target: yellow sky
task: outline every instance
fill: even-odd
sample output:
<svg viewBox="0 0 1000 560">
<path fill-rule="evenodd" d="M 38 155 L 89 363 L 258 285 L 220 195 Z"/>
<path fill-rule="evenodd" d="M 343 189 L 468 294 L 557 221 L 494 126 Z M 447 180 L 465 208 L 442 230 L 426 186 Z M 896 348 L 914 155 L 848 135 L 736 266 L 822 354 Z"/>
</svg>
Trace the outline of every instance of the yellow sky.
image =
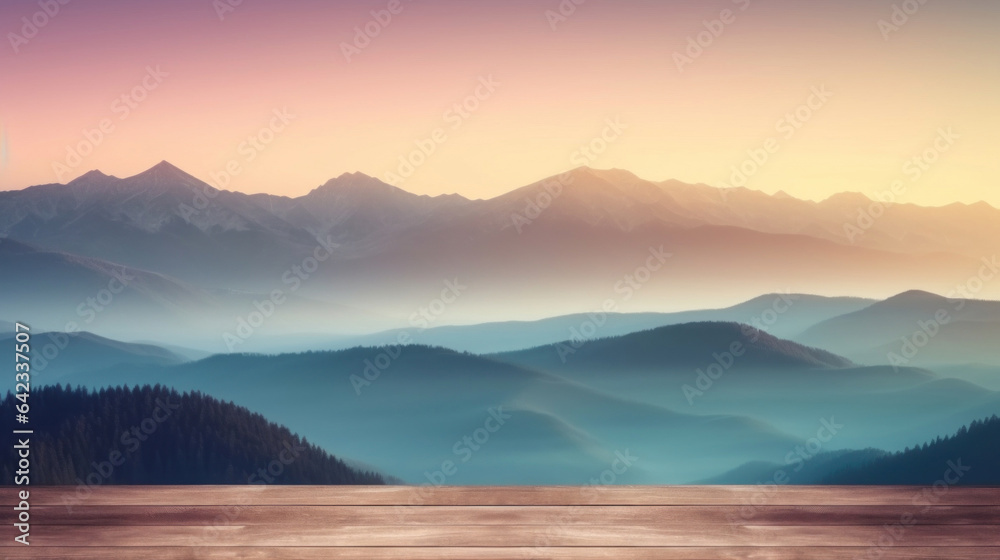
<svg viewBox="0 0 1000 560">
<path fill-rule="evenodd" d="M 201 178 L 217 177 L 235 161 L 240 172 L 228 174 L 230 190 L 299 195 L 346 171 L 362 171 L 418 193 L 490 197 L 578 165 L 629 169 L 643 178 L 731 185 L 734 168 L 754 171 L 734 178 L 756 189 L 818 200 L 840 191 L 880 192 L 899 179 L 909 182 L 908 201 L 934 205 L 985 200 L 999 207 L 1000 86 L 997 3 L 968 0 L 926 3 L 886 39 L 877 23 L 892 17 L 892 2 L 753 1 L 687 2 L 587 2 L 554 26 L 544 13 L 558 2 L 465 3 L 447 0 L 401 4 L 402 8 L 349 63 L 342 50 L 387 2 L 347 2 L 334 5 L 305 1 L 245 3 L 221 20 L 202 2 L 183 0 L 169 7 L 116 5 L 117 0 L 91 8 L 69 5 L 28 43 L 0 54 L 5 70 L 0 118 L 7 133 L 9 160 L 0 167 L 0 190 L 66 180 L 93 168 L 124 177 L 165 159 Z M 112 130 L 76 161 L 66 150 L 89 142 L 106 118 Z M 705 20 L 718 32 L 695 57 L 685 51 L 691 39 L 708 38 Z M 33 8 L 3 6 L 4 21 L 17 21 Z M 717 27 L 723 9 L 731 10 L 730 23 Z M 148 79 L 149 68 L 160 68 L 161 81 Z M 138 91 L 133 108 L 119 99 Z M 680 71 L 676 52 L 690 57 Z M 285 109 L 286 121 L 274 121 L 274 112 Z M 401 156 L 418 165 L 400 167 Z"/>
</svg>

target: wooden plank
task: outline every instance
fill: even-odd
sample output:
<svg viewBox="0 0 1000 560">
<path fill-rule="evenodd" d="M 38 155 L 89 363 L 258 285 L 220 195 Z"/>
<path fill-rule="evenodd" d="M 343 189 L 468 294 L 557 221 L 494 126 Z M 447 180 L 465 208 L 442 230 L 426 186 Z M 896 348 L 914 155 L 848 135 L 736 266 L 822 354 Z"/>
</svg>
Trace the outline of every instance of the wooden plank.
<svg viewBox="0 0 1000 560">
<path fill-rule="evenodd" d="M 738 505 L 746 506 L 849 505 L 871 505 L 908 506 L 921 505 L 994 506 L 1000 504 L 1000 487 L 943 487 L 939 490 L 904 486 L 854 487 L 778 486 L 768 487 L 746 486 L 686 486 L 658 487 L 646 486 L 582 487 L 439 487 L 367 486 L 347 487 L 246 485 L 242 486 L 213 486 L 99 487 L 95 490 L 73 487 L 34 487 L 30 489 L 32 505 L 155 505 L 159 506 L 238 505 L 563 505 Z M 0 489 L 0 506 L 14 505 L 17 488 L 4 487 Z"/>
<path fill-rule="evenodd" d="M 457 548 L 421 548 L 403 547 L 339 548 L 297 547 L 258 549 L 243 547 L 224 548 L 220 547 L 196 548 L 169 547 L 115 548 L 40 548 L 32 546 L 20 549 L 3 557 L 8 560 L 119 560 L 230 560 L 235 559 L 272 560 L 520 560 L 544 558 L 554 560 L 602 560 L 619 559 L 642 560 L 858 560 L 876 558 L 869 549 L 844 547 L 780 548 L 711 548 L 691 547 L 669 548 L 545 548 Z M 892 547 L 878 550 L 878 560 L 995 560 L 1000 557 L 1000 549 L 964 547 L 942 548 Z"/>
<path fill-rule="evenodd" d="M 709 526 L 687 525 L 665 526 L 631 526 L 626 530 L 613 526 L 457 526 L 452 527 L 366 526 L 319 527 L 304 525 L 299 527 L 285 526 L 163 527 L 120 526 L 112 527 L 68 526 L 43 526 L 34 528 L 31 534 L 33 546 L 96 546 L 113 547 L 176 546 L 245 546 L 268 547 L 303 546 L 336 547 L 607 547 L 752 547 L 871 546 L 883 539 L 908 546 L 931 547 L 1000 547 L 1000 533 L 995 526 L 964 525 L 907 527 L 895 538 L 885 526 Z M 7 538 L 0 545 L 1 549 L 20 545 Z"/>
<path fill-rule="evenodd" d="M 101 487 L 77 500 L 64 501 L 76 488 L 31 488 L 31 548 L 13 542 L 13 525 L 0 532 L 0 554 L 3 558 L 100 559 L 139 558 L 144 560 L 241 558 L 298 559 L 339 558 L 377 560 L 554 558 L 559 559 L 767 560 L 930 559 L 968 560 L 1000 559 L 1000 488 L 830 487 L 663 487 L 551 488 L 273 487 L 238 486 L 230 487 Z M 2 501 L 12 505 L 17 488 L 0 488 Z"/>
<path fill-rule="evenodd" d="M 1000 506 L 936 506 L 929 509 L 894 506 L 770 506 L 759 508 L 747 508 L 736 506 L 431 506 L 419 507 L 397 506 L 96 506 L 84 505 L 70 509 L 63 506 L 36 506 L 32 508 L 32 525 L 186 526 L 263 525 L 361 526 L 372 525 L 454 526 L 471 525 L 669 525 L 686 524 L 709 525 L 745 524 L 760 525 L 888 525 L 900 523 L 903 513 L 912 513 L 912 525 L 1000 525 Z"/>
</svg>

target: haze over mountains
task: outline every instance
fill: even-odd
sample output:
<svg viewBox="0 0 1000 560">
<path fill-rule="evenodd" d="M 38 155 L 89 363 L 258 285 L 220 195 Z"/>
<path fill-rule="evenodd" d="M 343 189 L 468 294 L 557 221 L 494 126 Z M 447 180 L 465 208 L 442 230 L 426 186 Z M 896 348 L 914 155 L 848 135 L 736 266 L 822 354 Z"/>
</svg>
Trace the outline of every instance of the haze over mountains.
<svg viewBox="0 0 1000 560">
<path fill-rule="evenodd" d="M 557 345 L 492 356 L 480 356 L 415 345 L 267 356 L 241 354 L 223 355 L 177 364 L 149 358 L 169 353 L 89 338 L 79 344 L 89 352 L 104 346 L 112 359 L 90 360 L 91 369 L 75 369 L 59 358 L 38 377 L 43 385 L 56 381 L 98 388 L 154 382 L 183 391 L 202 391 L 256 411 L 348 459 L 410 483 L 432 483 L 444 460 L 458 464 L 458 471 L 445 477 L 444 484 L 583 484 L 609 467 L 620 452 L 636 459 L 619 483 L 686 483 L 725 473 L 745 463 L 774 464 L 823 432 L 822 452 L 874 448 L 891 451 L 951 433 L 1000 409 L 1000 393 L 924 369 L 858 366 L 839 356 L 760 333 L 745 325 L 725 323 L 689 323 L 587 342 L 564 361 Z M 277 379 L 283 391 L 273 391 Z"/>
<path fill-rule="evenodd" d="M 759 483 L 797 457 L 809 464 L 792 481 L 936 482 L 952 460 L 973 457 L 976 484 L 1000 483 L 999 421 L 973 425 L 1000 413 L 1000 162 L 1000 95 L 999 0 L 794 1 L 566 0 L 488 2 L 416 0 L 251 1 L 7 0 L 0 3 L 13 53 L 2 67 L 0 118 L 0 350 L 18 362 L 0 403 L 0 428 L 31 431 L 34 482 L 68 484 L 98 476 L 109 484 L 244 484 L 274 466 L 276 484 L 388 483 L 462 485 L 690 484 L 705 480 Z M 99 510 L 102 524 L 154 525 L 178 542 L 144 543 L 146 560 L 215 542 L 182 542 L 193 525 L 220 513 L 179 506 L 156 519 L 134 520 L 137 508 Z M 738 522 L 733 552 L 689 543 L 680 555 L 729 554 L 778 543 L 791 529 Z M 772 503 L 805 548 L 841 521 L 793 504 Z M 296 548 L 292 535 L 261 532 L 270 510 L 251 510 L 215 531 L 237 545 L 246 536 Z M 119 526 L 102 536 L 79 524 L 61 531 L 97 550 L 142 537 Z M 980 536 L 973 510 L 961 509 L 919 523 L 971 523 L 961 532 Z M 651 522 L 631 545 L 654 545 L 679 536 Z M 317 536 L 332 548 L 361 530 L 349 520 Z M 714 511 L 704 521 L 755 508 L 759 495 Z M 552 538 L 537 526 L 515 530 L 532 547 Z M 424 530 L 402 518 L 412 548 L 430 543 Z M 883 527 L 867 526 L 873 547 L 858 554 L 882 552 Z M 18 459 L 8 445 L 0 477 L 10 477 Z M 927 527 L 949 545 L 962 546 L 947 527 Z M 927 454 L 905 449 L 955 435 Z M 222 548 L 189 551 L 191 555 L 254 554 Z M 843 544 L 804 555 L 851 554 Z M 481 530 L 466 527 L 451 535 L 471 540 Z M 501 524 L 509 510 L 481 512 Z"/>
<path fill-rule="evenodd" d="M 90 331 L 125 340 L 155 340 L 161 343 L 188 345 L 220 352 L 226 348 L 220 333 L 237 330 L 237 317 L 244 317 L 258 309 L 256 303 L 268 300 L 259 294 L 229 289 L 205 289 L 163 274 L 121 265 L 98 259 L 43 249 L 8 238 L 0 242 L 0 299 L 6 317 L 26 319 L 30 317 L 34 328 L 61 332 Z M 266 326 L 258 334 L 295 332 L 304 325 L 315 325 L 317 331 L 334 332 L 350 327 L 367 331 L 386 324 L 386 319 L 351 307 L 303 297 L 289 290 L 282 296 L 281 313 L 271 313 Z M 206 346 L 206 336 L 212 340 Z"/>
<path fill-rule="evenodd" d="M 977 362 L 1000 366 L 1000 348 L 996 345 L 1000 338 L 1000 302 L 967 300 L 959 298 L 946 298 L 921 291 L 910 291 L 885 300 L 860 310 L 820 322 L 796 337 L 799 341 L 816 344 L 866 362 L 884 360 L 891 355 L 899 362 L 927 365 L 934 365 Z"/>
<path fill-rule="evenodd" d="M 742 189 L 724 191 L 703 185 L 645 181 L 625 171 L 580 168 L 488 200 L 468 200 L 458 195 L 420 197 L 361 174 L 345 174 L 299 198 L 220 192 L 164 161 L 145 172 L 123 179 L 92 171 L 65 185 L 45 185 L 0 193 L 0 234 L 21 244 L 0 248 L 9 263 L 46 270 L 45 276 L 87 287 L 116 266 L 146 272 L 147 297 L 169 302 L 170 313 L 225 291 L 258 295 L 281 289 L 288 295 L 342 307 L 336 326 L 294 318 L 308 332 L 351 334 L 412 325 L 413 315 L 436 299 L 450 280 L 466 288 L 430 326 L 541 318 L 597 310 L 609 299 L 617 312 L 666 311 L 717 307 L 778 291 L 882 298 L 914 288 L 948 295 L 977 275 L 1000 245 L 1000 211 L 985 204 L 925 208 L 902 204 L 890 206 L 852 243 L 844 232 L 873 201 L 857 194 L 837 196 L 819 203 Z M 980 282 L 978 291 L 965 297 L 993 297 L 1000 293 L 1000 282 Z M 288 276 L 312 256 L 329 254 L 310 271 Z M 40 298 L 48 290 L 66 294 L 65 287 L 40 286 L 33 291 Z"/>
<path fill-rule="evenodd" d="M 873 202 L 855 193 L 812 202 L 747 190 L 646 181 L 620 170 L 577 169 L 488 200 L 418 196 L 361 174 L 345 174 L 299 198 L 220 192 L 165 162 L 125 180 L 92 171 L 66 185 L 45 185 L 0 194 L 0 338 L 10 342 L 11 320 L 31 323 L 37 384 L 72 383 L 95 389 L 151 383 L 234 401 L 352 461 L 414 484 L 434 479 L 444 460 L 460 465 L 446 484 L 580 484 L 600 474 L 625 452 L 639 457 L 621 483 L 686 483 L 714 476 L 740 478 L 770 467 L 823 428 L 841 425 L 812 469 L 823 476 L 956 431 L 1000 411 L 1000 303 L 988 300 L 1000 294 L 1000 211 L 983 204 L 925 208 L 901 204 L 882 209 L 853 241 L 844 236 Z M 474 449 L 463 436 L 491 433 Z"/>
<path fill-rule="evenodd" d="M 532 321 L 512 321 L 459 326 L 445 326 L 422 329 L 396 329 L 368 335 L 341 337 L 332 341 L 328 338 L 323 341 L 331 350 L 357 346 L 395 345 L 402 335 L 417 343 L 483 354 L 514 351 L 571 339 L 617 336 L 664 326 L 696 322 L 737 322 L 763 329 L 775 336 L 791 338 L 817 323 L 867 307 L 876 301 L 859 298 L 829 298 L 799 294 L 767 294 L 727 308 L 666 313 L 579 313 Z M 269 351 L 305 350 L 311 347 L 282 346 L 277 340 Z M 775 306 L 783 310 L 778 321 Z M 299 343 L 308 344 L 315 341 L 304 340 Z"/>
<path fill-rule="evenodd" d="M 721 464 L 734 466 L 743 458 L 762 460 L 785 452 L 797 442 L 797 437 L 751 417 L 686 410 L 624 398 L 554 375 L 507 361 L 457 353 L 446 349 L 411 346 L 402 348 L 378 376 L 366 371 L 383 365 L 383 349 L 373 348 L 274 356 L 228 355 L 175 366 L 133 362 L 64 376 L 62 381 L 96 387 L 115 386 L 132 382 L 164 383 L 178 390 L 200 390 L 258 411 L 323 446 L 413 483 L 426 482 L 424 475 L 450 459 L 460 466 L 447 484 L 477 484 L 582 483 L 609 467 L 617 451 L 629 451 L 641 457 L 628 479 L 636 482 L 689 481 Z M 802 349 L 793 344 L 775 345 L 771 341 L 750 346 L 771 356 L 750 352 L 746 362 L 764 366 L 776 360 L 800 371 L 816 364 L 801 359 Z M 692 348 L 682 355 L 666 355 L 661 365 L 680 367 L 699 359 L 704 348 Z M 672 333 L 654 331 L 614 339 L 611 343 L 630 347 L 647 335 L 669 343 Z M 491 429 L 486 442 L 463 443 L 462 437 L 485 425 Z M 723 326 L 719 336 L 706 341 L 706 347 L 715 347 L 729 336 Z M 273 382 L 279 378 L 286 391 L 275 395 Z"/>
</svg>

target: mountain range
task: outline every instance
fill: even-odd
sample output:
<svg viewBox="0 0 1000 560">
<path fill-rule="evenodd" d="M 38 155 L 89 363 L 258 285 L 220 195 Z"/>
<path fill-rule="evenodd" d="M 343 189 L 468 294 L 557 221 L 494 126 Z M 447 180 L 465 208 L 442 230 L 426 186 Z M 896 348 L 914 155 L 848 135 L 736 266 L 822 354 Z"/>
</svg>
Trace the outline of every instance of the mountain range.
<svg viewBox="0 0 1000 560">
<path fill-rule="evenodd" d="M 344 457 L 410 483 L 433 481 L 445 460 L 460 466 L 446 484 L 584 484 L 623 456 L 640 456 L 621 483 L 685 483 L 714 476 L 753 476 L 826 428 L 839 426 L 812 466 L 818 477 L 873 463 L 915 442 L 946 436 L 1000 410 L 1000 307 L 996 260 L 1000 211 L 983 204 L 927 208 L 901 204 L 883 208 L 857 193 L 814 202 L 740 189 L 645 181 L 626 171 L 579 168 L 488 200 L 415 195 L 359 173 L 341 175 L 299 198 L 219 191 L 165 161 L 136 176 L 121 179 L 93 171 L 65 185 L 44 185 L 0 193 L 0 340 L 10 342 L 13 320 L 31 325 L 35 384 L 75 383 L 94 390 L 157 382 L 176 391 L 200 391 L 258 412 Z M 872 210 L 880 216 L 857 225 Z"/>
<path fill-rule="evenodd" d="M 359 333 L 406 326 L 410 317 L 435 300 L 448 280 L 468 287 L 433 325 L 535 319 L 601 309 L 606 303 L 617 312 L 664 311 L 716 307 L 720 301 L 738 302 L 776 291 L 878 298 L 916 288 L 949 295 L 976 275 L 1000 246 L 1000 211 L 984 203 L 930 208 L 900 203 L 886 208 L 852 241 L 844 231 L 875 203 L 861 194 L 842 194 L 818 203 L 743 189 L 720 190 L 706 185 L 645 181 L 626 171 L 579 168 L 487 200 L 470 200 L 458 195 L 418 196 L 359 173 L 341 175 L 299 198 L 220 191 L 164 161 L 139 175 L 120 179 L 94 170 L 66 184 L 48 184 L 0 193 L 0 232 L 15 248 L 0 249 L 29 276 L 53 276 L 47 267 L 58 268 L 63 282 L 85 284 L 87 277 L 119 266 L 156 275 L 166 299 L 183 295 L 193 301 L 220 290 L 261 296 L 280 289 L 306 300 L 350 308 L 336 323 L 299 320 L 305 332 Z M 1000 294 L 1000 283 L 979 282 L 978 297 Z M 62 257 L 88 270 L 72 270 L 52 262 Z"/>
</svg>

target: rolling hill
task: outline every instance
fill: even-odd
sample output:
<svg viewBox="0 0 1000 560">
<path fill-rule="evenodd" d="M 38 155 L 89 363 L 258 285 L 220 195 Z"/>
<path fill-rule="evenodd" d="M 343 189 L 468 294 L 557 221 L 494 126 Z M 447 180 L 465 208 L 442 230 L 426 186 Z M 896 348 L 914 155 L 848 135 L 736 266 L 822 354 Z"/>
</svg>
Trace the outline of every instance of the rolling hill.
<svg viewBox="0 0 1000 560">
<path fill-rule="evenodd" d="M 32 464 L 30 483 L 34 485 L 169 484 L 381 484 L 385 481 L 379 474 L 357 470 L 290 431 L 246 409 L 195 392 L 182 394 L 160 387 L 111 388 L 94 391 L 56 386 L 35 389 L 31 395 L 33 436 L 31 452 L 40 459 Z M 5 445 L 0 475 L 7 484 L 13 482 L 17 450 Z M 13 424 L 14 408 L 19 402 L 9 393 L 0 406 L 8 428 Z"/>
<path fill-rule="evenodd" d="M 625 450 L 641 458 L 621 483 L 684 483 L 721 473 L 748 461 L 773 462 L 814 436 L 824 421 L 845 426 L 823 451 L 874 447 L 891 450 L 948 431 L 1000 410 L 1000 393 L 921 369 L 856 366 L 840 357 L 727 323 L 674 325 L 583 344 L 563 364 L 554 345 L 488 357 L 423 346 L 388 346 L 282 355 L 228 354 L 172 365 L 126 356 L 118 343 L 93 344 L 91 362 L 110 365 L 65 373 L 59 380 L 94 388 L 158 382 L 181 391 L 201 391 L 259 412 L 320 444 L 409 483 L 424 482 L 448 460 L 461 466 L 447 484 L 560 484 L 589 481 Z M 731 361 L 723 355 L 739 340 L 747 349 Z M 483 437 L 473 452 L 465 437 Z M 505 417 L 500 429 L 489 418 Z"/>
<path fill-rule="evenodd" d="M 1000 365 L 1000 349 L 995 342 L 1000 339 L 1000 302 L 945 297 L 921 291 L 909 291 L 873 304 L 862 309 L 820 322 L 793 338 L 806 344 L 820 344 L 827 348 L 866 363 L 934 366 L 944 364 L 960 364 L 977 363 L 989 365 Z"/>
<path fill-rule="evenodd" d="M 289 348 L 285 344 L 285 351 L 298 351 L 317 348 L 344 349 L 356 346 L 373 346 L 395 344 L 402 335 L 412 339 L 415 343 L 481 354 L 509 352 L 560 342 L 571 338 L 614 337 L 670 325 L 700 322 L 734 322 L 758 326 L 771 335 L 788 338 L 819 322 L 866 307 L 875 301 L 858 298 L 830 298 L 800 294 L 766 294 L 729 308 L 668 313 L 582 313 L 531 321 L 517 321 L 456 326 L 445 326 L 422 329 L 399 329 L 363 336 L 344 337 L 336 340 L 300 342 L 301 348 Z M 588 337 L 581 332 L 591 328 L 595 331 Z"/>
<path fill-rule="evenodd" d="M 790 456 L 785 463 L 749 463 L 719 476 L 700 481 L 704 484 L 748 484 L 773 483 L 776 473 L 783 472 L 788 484 L 905 485 L 930 486 L 943 483 L 947 485 L 1000 485 L 1000 452 L 995 444 L 1000 438 L 1000 419 L 995 415 L 984 420 L 977 420 L 959 429 L 955 434 L 918 445 L 896 453 L 889 453 L 876 449 L 830 452 Z"/>
<path fill-rule="evenodd" d="M 571 341 L 493 356 L 497 359 L 565 378 L 619 398 L 700 414 L 734 414 L 758 419 L 803 439 L 811 437 L 821 418 L 836 418 L 850 423 L 833 444 L 838 448 L 865 447 L 900 449 L 913 440 L 953 430 L 985 415 L 1000 411 L 1000 393 L 955 377 L 946 378 L 931 370 L 911 367 L 859 366 L 842 357 L 771 336 L 734 323 L 697 323 L 670 326 L 627 335 L 578 343 Z"/>
<path fill-rule="evenodd" d="M 783 451 L 796 440 L 760 420 L 727 414 L 693 414 L 613 396 L 555 376 L 480 357 L 437 348 L 403 346 L 271 356 L 251 355 L 222 355 L 175 366 L 121 365 L 66 378 L 68 382 L 100 387 L 139 383 L 161 383 L 181 391 L 198 390 L 257 411 L 320 445 L 411 483 L 426 482 L 426 475 L 450 460 L 461 466 L 447 484 L 551 484 L 587 481 L 609 467 L 617 452 L 628 450 L 642 459 L 622 482 L 682 482 L 707 469 L 716 470 Z M 489 439 L 468 446 L 465 436 Z M 499 427 L 491 419 L 497 415 L 507 417 Z"/>
<path fill-rule="evenodd" d="M 63 377 L 79 374 L 87 371 L 107 368 L 122 364 L 143 365 L 175 365 L 189 361 L 185 357 L 173 351 L 156 345 L 128 343 L 102 337 L 84 331 L 69 334 L 60 332 L 37 332 L 32 334 L 35 348 L 33 355 L 33 374 L 44 374 L 46 381 L 52 383 Z M 13 336 L 0 337 L 0 345 L 13 347 L 15 343 Z"/>
<path fill-rule="evenodd" d="M 865 464 L 844 465 L 839 471 L 821 478 L 822 483 L 832 484 L 934 485 L 939 483 L 969 485 L 1000 485 L 1000 448 L 995 443 L 1000 440 L 1000 418 L 994 415 L 987 419 L 973 422 L 967 427 L 963 427 L 954 435 L 893 454 L 874 458 Z"/>
<path fill-rule="evenodd" d="M 673 325 L 612 338 L 567 340 L 557 344 L 497 355 L 498 359 L 550 371 L 570 369 L 594 369 L 617 372 L 624 370 L 652 372 L 705 367 L 717 361 L 727 369 L 845 368 L 853 365 L 849 360 L 819 349 L 806 347 L 790 341 L 780 339 L 750 326 L 736 323 L 691 323 L 680 325 Z M 721 356 L 728 353 L 730 357 L 719 360 Z M 731 362 L 728 366 L 721 362 Z"/>
</svg>

